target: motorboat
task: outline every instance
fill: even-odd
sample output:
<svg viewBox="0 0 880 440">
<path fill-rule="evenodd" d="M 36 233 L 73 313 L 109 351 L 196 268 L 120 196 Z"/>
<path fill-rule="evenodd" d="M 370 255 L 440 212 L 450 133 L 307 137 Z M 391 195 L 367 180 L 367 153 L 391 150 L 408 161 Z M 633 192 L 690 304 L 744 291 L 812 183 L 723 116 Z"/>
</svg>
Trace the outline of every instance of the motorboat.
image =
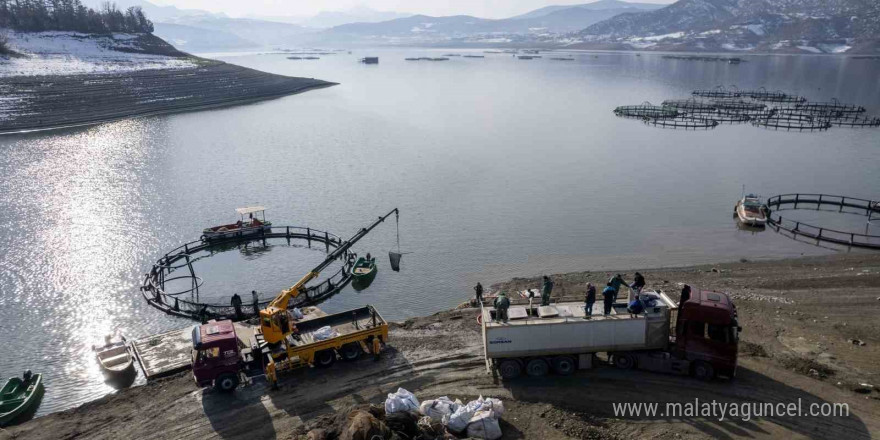
<svg viewBox="0 0 880 440">
<path fill-rule="evenodd" d="M 233 238 L 237 238 L 267 232 L 271 232 L 271 222 L 266 220 L 265 215 L 265 208 L 261 206 L 254 206 L 250 207 L 237 208 L 236 213 L 240 215 L 240 220 L 235 223 L 211 227 L 204 229 L 202 237 L 203 241 L 221 240 Z"/>
<path fill-rule="evenodd" d="M 756 227 L 762 227 L 766 225 L 767 219 L 767 209 L 759 197 L 753 194 L 748 194 L 738 201 L 735 208 L 736 215 L 741 224 Z"/>
</svg>

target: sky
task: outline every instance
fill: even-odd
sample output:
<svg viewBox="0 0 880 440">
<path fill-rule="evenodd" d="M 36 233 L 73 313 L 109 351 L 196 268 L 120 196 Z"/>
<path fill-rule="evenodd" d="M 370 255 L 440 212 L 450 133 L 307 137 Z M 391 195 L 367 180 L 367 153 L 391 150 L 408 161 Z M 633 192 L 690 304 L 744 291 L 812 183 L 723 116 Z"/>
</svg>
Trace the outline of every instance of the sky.
<svg viewBox="0 0 880 440">
<path fill-rule="evenodd" d="M 549 5 L 590 3 L 594 0 L 246 0 L 147 0 L 153 3 L 163 5 L 173 5 L 182 9 L 200 9 L 216 12 L 222 12 L 232 16 L 264 15 L 283 16 L 311 16 L 321 11 L 336 11 L 364 7 L 382 11 L 391 11 L 422 14 L 434 16 L 453 15 L 470 15 L 486 18 L 505 18 L 523 13 Z M 640 0 L 642 3 L 671 4 L 674 0 Z"/>
</svg>

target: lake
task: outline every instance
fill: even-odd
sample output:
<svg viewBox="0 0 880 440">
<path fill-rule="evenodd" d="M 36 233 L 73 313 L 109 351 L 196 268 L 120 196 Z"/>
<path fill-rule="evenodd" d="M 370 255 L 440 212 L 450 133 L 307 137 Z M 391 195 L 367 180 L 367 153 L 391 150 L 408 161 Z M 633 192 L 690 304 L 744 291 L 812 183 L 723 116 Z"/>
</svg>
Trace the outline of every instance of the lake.
<svg viewBox="0 0 880 440">
<path fill-rule="evenodd" d="M 0 137 L 0 330 L 7 338 L 0 349 L 0 375 L 7 378 L 28 368 L 45 373 L 47 391 L 40 414 L 61 410 L 107 394 L 90 347 L 116 329 L 133 338 L 193 324 L 189 320 L 167 316 L 147 305 L 138 290 L 141 277 L 162 254 L 184 242 L 198 239 L 203 227 L 236 221 L 235 207 L 263 204 L 275 225 L 308 226 L 347 237 L 396 206 L 400 209 L 400 245 L 404 255 L 400 273 L 391 271 L 385 253 L 398 248 L 394 220 L 380 226 L 354 248 L 379 256 L 379 276 L 369 289 L 358 293 L 349 287 L 321 306 L 332 313 L 372 303 L 391 321 L 452 308 L 469 297 L 477 280 L 486 285 L 511 278 L 571 271 L 629 269 L 826 254 L 841 251 L 795 241 L 769 230 L 758 232 L 738 230 L 731 214 L 743 189 L 765 195 L 812 192 L 876 199 L 880 181 L 880 129 L 835 128 L 822 133 L 788 133 L 735 124 L 698 132 L 656 128 L 611 114 L 615 106 L 689 97 L 691 89 L 735 84 L 742 89 L 781 89 L 823 102 L 836 97 L 880 114 L 880 62 L 823 56 L 750 56 L 741 64 L 663 59 L 660 54 L 574 53 L 575 61 L 519 60 L 505 54 L 485 54 L 485 58 L 453 58 L 444 62 L 404 61 L 405 57 L 439 56 L 450 50 L 386 49 L 323 56 L 320 60 L 288 60 L 284 54 L 213 54 L 224 61 L 275 73 L 340 82 L 335 87 L 233 108 L 131 120 L 80 129 Z M 267 299 L 293 284 L 324 257 L 322 251 L 270 241 L 266 246 L 235 247 L 196 262 L 196 271 L 204 280 L 200 295 L 226 303 L 232 294 L 257 290 Z M 831 218 L 834 227 L 865 231 L 864 216 Z M 380 56 L 379 66 L 357 63 L 362 56 Z M 807 213 L 803 219 L 827 218 Z"/>
</svg>

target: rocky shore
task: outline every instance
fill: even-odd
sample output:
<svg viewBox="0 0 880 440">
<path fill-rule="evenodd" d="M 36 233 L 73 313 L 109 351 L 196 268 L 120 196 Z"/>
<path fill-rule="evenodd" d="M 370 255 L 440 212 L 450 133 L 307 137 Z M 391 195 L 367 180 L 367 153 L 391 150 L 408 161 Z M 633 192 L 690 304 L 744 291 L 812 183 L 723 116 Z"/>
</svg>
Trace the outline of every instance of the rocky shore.
<svg viewBox="0 0 880 440">
<path fill-rule="evenodd" d="M 682 284 L 730 293 L 737 305 L 742 327 L 739 369 L 735 380 L 703 382 L 690 378 L 614 368 L 603 364 L 567 377 L 551 376 L 503 382 L 486 371 L 475 309 L 453 310 L 392 325 L 388 349 L 378 362 L 366 357 L 353 363 L 340 363 L 327 370 L 307 369 L 282 377 L 282 390 L 272 391 L 259 382 L 240 388 L 231 396 L 196 387 L 188 373 L 127 390 L 74 409 L 49 415 L 0 432 L 0 438 L 113 439 L 123 438 L 228 439 L 354 438 L 346 430 L 353 412 L 381 421 L 384 397 L 402 386 L 423 400 L 444 396 L 469 401 L 481 395 L 503 399 L 505 410 L 500 424 L 505 439 L 745 438 L 831 438 L 864 439 L 880 437 L 880 320 L 880 254 L 852 254 L 827 257 L 723 264 L 670 269 L 640 270 L 647 278 L 648 288 L 663 289 L 676 299 Z M 793 404 L 846 403 L 848 416 L 781 415 L 725 418 L 704 415 L 680 416 L 624 417 L 614 412 L 614 403 L 688 403 L 698 398 L 700 402 Z M 601 283 L 616 272 L 586 272 L 555 275 L 554 297 L 581 297 L 585 282 Z M 537 286 L 538 279 L 522 278 L 492 287 L 511 291 Z M 385 429 L 383 438 L 403 438 L 398 432 Z M 631 278 L 632 270 L 619 272 Z"/>
</svg>

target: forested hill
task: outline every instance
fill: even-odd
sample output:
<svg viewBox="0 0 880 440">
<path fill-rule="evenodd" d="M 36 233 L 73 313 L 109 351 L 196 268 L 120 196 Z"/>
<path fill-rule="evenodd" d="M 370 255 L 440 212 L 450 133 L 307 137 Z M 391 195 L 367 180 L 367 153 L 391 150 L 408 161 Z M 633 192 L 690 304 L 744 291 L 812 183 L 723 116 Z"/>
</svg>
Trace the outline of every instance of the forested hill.
<svg viewBox="0 0 880 440">
<path fill-rule="evenodd" d="M 0 0 L 0 27 L 22 32 L 67 31 L 102 34 L 115 32 L 126 33 L 150 33 L 154 31 L 153 24 L 139 7 L 131 7 L 123 11 L 113 3 L 105 3 L 103 7 L 97 11 L 83 5 L 80 0 Z"/>
</svg>

